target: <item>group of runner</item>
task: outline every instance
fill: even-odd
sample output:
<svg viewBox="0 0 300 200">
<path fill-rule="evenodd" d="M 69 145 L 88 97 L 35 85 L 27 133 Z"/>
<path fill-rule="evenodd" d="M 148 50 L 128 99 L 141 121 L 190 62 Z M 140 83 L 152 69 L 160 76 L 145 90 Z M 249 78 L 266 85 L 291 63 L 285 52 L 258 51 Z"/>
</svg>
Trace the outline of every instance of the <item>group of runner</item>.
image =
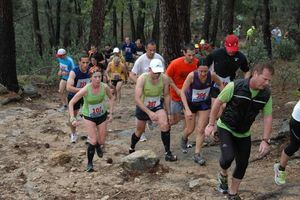
<svg viewBox="0 0 300 200">
<path fill-rule="evenodd" d="M 206 161 L 201 150 L 205 136 L 212 136 L 217 130 L 220 141 L 221 156 L 219 164 L 221 169 L 218 178 L 218 190 L 223 193 L 228 193 L 228 199 L 239 199 L 238 190 L 247 168 L 251 147 L 251 135 L 250 128 L 259 112 L 263 110 L 264 120 L 264 129 L 259 151 L 264 156 L 269 150 L 272 121 L 272 98 L 269 86 L 275 70 L 270 63 L 262 63 L 254 66 L 251 74 L 245 55 L 239 51 L 238 37 L 234 35 L 228 35 L 225 40 L 225 47 L 214 50 L 206 57 L 202 56 L 197 59 L 195 55 L 195 45 L 189 44 L 182 49 L 183 56 L 175 59 L 169 64 L 166 71 L 163 57 L 156 52 L 156 45 L 154 41 L 147 42 L 145 52 L 135 57 L 133 45 L 127 37 L 123 47 L 125 51 L 125 59 L 119 54 L 120 50 L 116 47 L 106 70 L 96 67 L 91 60 L 95 55 L 95 51 L 89 54 L 80 56 L 77 67 L 71 70 L 61 67 L 59 75 L 63 78 L 66 74 L 61 72 L 69 70 L 69 77 L 66 83 L 66 87 L 69 92 L 68 98 L 69 102 L 69 111 L 71 126 L 71 141 L 76 142 L 77 115 L 81 104 L 83 103 L 82 112 L 89 139 L 87 151 L 88 162 L 87 171 L 93 171 L 93 157 L 96 151 L 99 157 L 103 157 L 103 150 L 107 128 L 107 123 L 113 119 L 112 115 L 116 100 L 120 100 L 120 89 L 123 82 L 127 81 L 127 75 L 135 85 L 136 119 L 136 131 L 132 133 L 129 153 L 133 153 L 145 130 L 146 124 L 157 124 L 161 132 L 161 138 L 165 151 L 165 161 L 177 161 L 177 156 L 171 152 L 170 143 L 171 138 L 170 133 L 172 126 L 178 123 L 181 119 L 185 119 L 185 127 L 181 136 L 180 145 L 183 153 L 188 153 L 188 138 L 194 131 L 196 135 L 196 145 L 193 160 L 200 165 L 204 165 Z M 299 112 L 300 102 L 295 107 L 290 125 L 292 134 L 291 143 L 282 153 L 281 162 L 274 165 L 275 181 L 278 184 L 285 184 L 285 169 L 288 159 L 299 149 L 300 143 L 299 125 L 300 121 Z M 230 187 L 228 185 L 228 171 L 234 159 L 236 163 Z M 235 80 L 237 69 L 244 71 L 244 79 Z M 65 56 L 66 52 L 59 49 L 57 57 Z M 109 100 L 109 108 L 104 101 L 107 96 Z M 133 55 L 129 56 L 130 51 Z"/>
</svg>

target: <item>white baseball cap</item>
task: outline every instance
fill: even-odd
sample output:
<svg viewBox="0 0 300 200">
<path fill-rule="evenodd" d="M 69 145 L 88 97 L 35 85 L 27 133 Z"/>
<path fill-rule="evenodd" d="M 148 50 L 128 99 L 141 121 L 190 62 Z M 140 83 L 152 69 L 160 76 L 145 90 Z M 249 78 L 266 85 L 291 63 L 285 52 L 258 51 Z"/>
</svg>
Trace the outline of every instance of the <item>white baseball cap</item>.
<svg viewBox="0 0 300 200">
<path fill-rule="evenodd" d="M 62 49 L 58 49 L 56 56 L 58 57 L 62 56 L 66 54 L 66 50 L 61 48 Z"/>
<path fill-rule="evenodd" d="M 119 53 L 120 51 L 118 47 L 116 47 L 113 49 L 113 53 Z"/>
<path fill-rule="evenodd" d="M 164 72 L 164 67 L 162 61 L 159 59 L 152 59 L 150 63 L 150 66 L 149 66 L 154 73 L 160 73 Z"/>
</svg>

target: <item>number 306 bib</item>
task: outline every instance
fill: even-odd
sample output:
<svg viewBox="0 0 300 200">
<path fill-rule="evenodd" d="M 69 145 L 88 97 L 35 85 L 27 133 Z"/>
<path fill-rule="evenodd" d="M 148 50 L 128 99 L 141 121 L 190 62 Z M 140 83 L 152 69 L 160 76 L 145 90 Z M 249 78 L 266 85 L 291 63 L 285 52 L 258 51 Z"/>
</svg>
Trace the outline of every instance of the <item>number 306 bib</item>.
<svg viewBox="0 0 300 200">
<path fill-rule="evenodd" d="M 149 109 L 154 108 L 160 105 L 160 97 L 145 97 L 144 101 L 144 105 L 149 108 Z"/>
</svg>

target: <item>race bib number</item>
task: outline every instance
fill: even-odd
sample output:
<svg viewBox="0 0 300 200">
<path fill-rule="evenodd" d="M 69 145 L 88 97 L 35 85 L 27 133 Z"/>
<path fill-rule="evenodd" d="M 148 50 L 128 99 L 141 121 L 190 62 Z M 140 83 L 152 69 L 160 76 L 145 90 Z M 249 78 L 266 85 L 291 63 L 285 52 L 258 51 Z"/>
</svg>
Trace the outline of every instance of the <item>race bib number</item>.
<svg viewBox="0 0 300 200">
<path fill-rule="evenodd" d="M 224 87 L 230 82 L 230 76 L 224 78 L 219 76 L 218 77 L 221 81 L 223 83 Z M 219 88 L 219 87 L 215 82 L 214 87 Z"/>
<path fill-rule="evenodd" d="M 62 71 L 66 71 L 67 73 L 68 69 L 68 66 L 64 64 L 60 64 L 60 70 Z"/>
<path fill-rule="evenodd" d="M 104 108 L 103 104 L 97 104 L 93 105 L 89 105 L 89 117 L 94 117 L 92 118 L 99 117 L 104 114 Z"/>
<path fill-rule="evenodd" d="M 199 90 L 193 89 L 192 92 L 192 102 L 199 102 L 204 101 L 208 98 L 209 94 L 210 88 L 206 88 L 206 89 Z"/>
<path fill-rule="evenodd" d="M 77 81 L 76 88 L 83 88 L 86 84 L 90 82 L 90 79 L 88 78 L 84 79 L 80 79 Z"/>
<path fill-rule="evenodd" d="M 145 97 L 144 101 L 144 105 L 148 108 L 150 108 L 148 109 L 154 108 L 160 105 L 160 97 Z"/>
</svg>

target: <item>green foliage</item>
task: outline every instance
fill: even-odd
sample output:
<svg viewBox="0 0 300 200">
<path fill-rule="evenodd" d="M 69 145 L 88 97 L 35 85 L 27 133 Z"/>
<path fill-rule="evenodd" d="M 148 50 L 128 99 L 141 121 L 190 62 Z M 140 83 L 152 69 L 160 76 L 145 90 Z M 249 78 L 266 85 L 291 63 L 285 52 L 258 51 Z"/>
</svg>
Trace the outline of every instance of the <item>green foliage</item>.
<svg viewBox="0 0 300 200">
<path fill-rule="evenodd" d="M 283 60 L 290 60 L 294 59 L 297 52 L 297 47 L 296 42 L 290 39 L 284 39 L 278 44 L 274 44 L 274 55 L 278 58 L 282 59 Z"/>
<path fill-rule="evenodd" d="M 252 66 L 260 62 L 265 61 L 268 59 L 267 52 L 265 48 L 265 46 L 261 38 L 259 37 L 255 37 L 256 39 L 251 42 L 247 42 L 247 43 L 245 46 L 244 52 L 248 60 L 250 66 Z"/>
</svg>

